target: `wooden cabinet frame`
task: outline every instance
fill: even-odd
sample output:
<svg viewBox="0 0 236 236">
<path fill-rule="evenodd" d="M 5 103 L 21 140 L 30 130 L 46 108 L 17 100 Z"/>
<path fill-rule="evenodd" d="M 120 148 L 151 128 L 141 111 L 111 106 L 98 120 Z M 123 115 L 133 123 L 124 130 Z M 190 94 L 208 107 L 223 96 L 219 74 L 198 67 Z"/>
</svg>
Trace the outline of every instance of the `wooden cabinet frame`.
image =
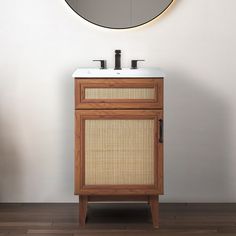
<svg viewBox="0 0 236 236">
<path fill-rule="evenodd" d="M 86 219 L 88 202 L 93 201 L 145 201 L 149 204 L 151 211 L 153 224 L 157 229 L 159 226 L 159 195 L 163 194 L 163 139 L 159 136 L 163 136 L 163 91 L 164 83 L 163 78 L 155 77 L 150 78 L 75 78 L 75 168 L 74 172 L 75 178 L 75 194 L 79 196 L 79 220 L 80 226 L 84 226 Z M 85 120 L 105 120 L 107 119 L 122 120 L 136 119 L 145 120 L 150 119 L 154 120 L 154 130 L 153 134 L 154 150 L 154 183 L 151 185 L 132 184 L 120 185 L 85 185 Z M 119 98 L 114 98 L 115 96 L 101 98 L 101 96 L 91 99 L 92 96 L 86 96 L 86 89 L 90 88 L 119 88 L 123 88 L 127 90 L 135 88 L 154 88 L 151 92 L 151 96 L 130 96 Z M 151 100 L 149 97 L 153 97 Z"/>
<path fill-rule="evenodd" d="M 128 110 L 75 110 L 75 145 L 76 149 L 75 156 L 75 194 L 84 195 L 142 195 L 147 194 L 151 195 L 156 194 L 161 194 L 163 191 L 163 172 L 162 174 L 163 166 L 163 144 L 159 142 L 160 135 L 159 120 L 164 118 L 161 110 L 136 110 L 132 111 Z M 153 135 L 154 149 L 154 167 L 154 185 L 85 185 L 85 142 L 84 144 L 85 136 L 85 120 L 87 119 L 91 120 L 96 119 L 120 119 L 124 120 L 135 119 L 154 119 L 154 131 Z"/>
</svg>

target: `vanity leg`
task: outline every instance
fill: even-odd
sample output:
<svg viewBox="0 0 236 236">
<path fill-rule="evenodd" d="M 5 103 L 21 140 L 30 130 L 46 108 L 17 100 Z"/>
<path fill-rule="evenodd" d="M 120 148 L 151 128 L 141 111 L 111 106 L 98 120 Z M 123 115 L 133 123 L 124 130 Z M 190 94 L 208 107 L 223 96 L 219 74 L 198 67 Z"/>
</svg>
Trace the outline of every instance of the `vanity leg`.
<svg viewBox="0 0 236 236">
<path fill-rule="evenodd" d="M 158 196 L 152 195 L 154 196 L 150 196 L 149 200 L 151 209 L 152 220 L 154 228 L 159 228 L 159 196 L 157 195 Z"/>
<path fill-rule="evenodd" d="M 79 196 L 79 222 L 80 226 L 84 226 L 86 221 L 87 212 L 88 198 L 87 196 Z"/>
</svg>

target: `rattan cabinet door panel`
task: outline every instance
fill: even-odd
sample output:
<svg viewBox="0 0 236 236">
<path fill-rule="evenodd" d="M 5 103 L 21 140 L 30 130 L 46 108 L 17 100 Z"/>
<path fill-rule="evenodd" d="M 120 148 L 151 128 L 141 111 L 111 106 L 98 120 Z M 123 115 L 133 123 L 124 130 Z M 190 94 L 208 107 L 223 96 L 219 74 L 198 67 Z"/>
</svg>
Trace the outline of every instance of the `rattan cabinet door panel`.
<svg viewBox="0 0 236 236">
<path fill-rule="evenodd" d="M 108 184 L 112 185 L 131 184 L 154 184 L 154 157 L 153 159 L 154 153 L 154 119 L 133 119 L 129 120 L 119 119 L 89 120 L 89 119 L 85 121 L 85 185 L 103 185 Z"/>
<path fill-rule="evenodd" d="M 78 146 L 78 150 L 75 157 L 76 163 L 75 176 L 76 174 L 76 190 L 80 194 L 94 194 L 98 195 L 107 194 L 143 194 L 147 193 L 154 194 L 162 192 L 162 143 L 159 142 L 160 134 L 159 122 L 162 118 L 162 111 L 154 110 L 137 110 L 133 111 L 123 110 L 81 110 L 76 112 L 76 146 Z"/>
</svg>

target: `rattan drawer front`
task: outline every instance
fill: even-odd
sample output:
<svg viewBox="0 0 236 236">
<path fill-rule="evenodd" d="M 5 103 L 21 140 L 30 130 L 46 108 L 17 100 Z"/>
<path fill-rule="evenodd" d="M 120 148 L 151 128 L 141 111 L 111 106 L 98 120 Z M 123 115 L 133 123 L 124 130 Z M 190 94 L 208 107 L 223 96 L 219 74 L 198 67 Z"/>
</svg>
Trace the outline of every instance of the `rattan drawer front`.
<svg viewBox="0 0 236 236">
<path fill-rule="evenodd" d="M 142 109 L 142 108 L 161 109 L 163 106 L 163 79 L 159 78 L 153 79 L 126 79 L 123 78 L 119 79 L 75 79 L 75 103 L 76 109 L 102 109 L 106 108 L 111 109 L 133 108 Z"/>
<path fill-rule="evenodd" d="M 85 120 L 85 185 L 128 185 L 132 184 L 149 185 L 154 185 L 154 120 Z"/>
<path fill-rule="evenodd" d="M 155 89 L 153 88 L 85 88 L 85 99 L 155 99 Z"/>
</svg>

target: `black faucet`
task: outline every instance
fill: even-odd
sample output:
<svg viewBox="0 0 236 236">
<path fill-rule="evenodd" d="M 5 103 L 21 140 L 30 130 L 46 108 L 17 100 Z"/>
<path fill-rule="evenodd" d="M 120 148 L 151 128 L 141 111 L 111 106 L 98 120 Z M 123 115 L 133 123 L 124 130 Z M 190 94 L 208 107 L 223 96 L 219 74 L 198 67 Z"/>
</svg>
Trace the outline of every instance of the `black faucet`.
<svg viewBox="0 0 236 236">
<path fill-rule="evenodd" d="M 121 50 L 115 50 L 115 68 L 113 69 L 117 70 L 121 70 Z"/>
</svg>

